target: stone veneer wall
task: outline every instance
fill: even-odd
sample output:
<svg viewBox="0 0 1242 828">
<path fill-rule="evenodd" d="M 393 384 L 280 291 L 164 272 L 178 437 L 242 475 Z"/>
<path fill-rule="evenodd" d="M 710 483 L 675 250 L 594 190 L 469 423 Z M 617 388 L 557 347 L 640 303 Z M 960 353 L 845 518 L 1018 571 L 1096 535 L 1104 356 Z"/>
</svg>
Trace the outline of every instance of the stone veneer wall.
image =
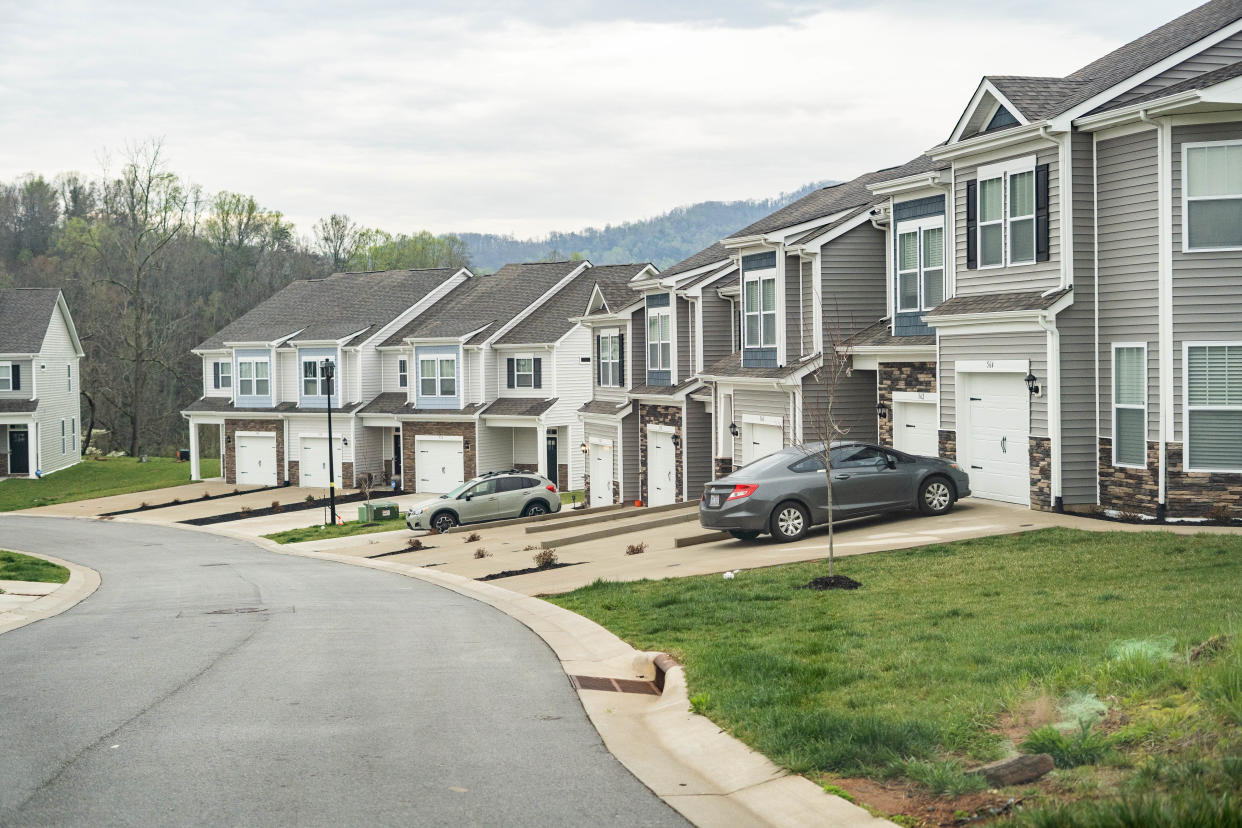
<svg viewBox="0 0 1242 828">
<path fill-rule="evenodd" d="M 1153 441 L 1147 442 L 1146 468 L 1140 469 L 1113 466 L 1111 438 L 1099 438 L 1099 464 L 1100 506 L 1114 511 L 1151 516 L 1156 516 L 1159 494 L 1159 444 Z"/>
<path fill-rule="evenodd" d="M 714 474 L 713 479 L 718 479 L 732 473 L 736 469 L 732 457 L 717 457 L 714 461 Z"/>
<path fill-rule="evenodd" d="M 1167 457 L 1167 489 L 1166 494 L 1168 517 L 1205 517 L 1212 508 L 1223 506 L 1231 510 L 1233 518 L 1242 518 L 1242 474 L 1235 474 L 1216 472 L 1186 472 L 1184 464 L 1184 444 L 1171 442 L 1166 445 Z"/>
<path fill-rule="evenodd" d="M 301 485 L 300 476 L 300 465 L 298 460 L 290 460 L 288 464 L 289 472 L 288 470 L 289 481 L 291 481 L 291 485 L 299 486 Z"/>
<path fill-rule="evenodd" d="M 283 478 L 284 471 L 285 449 L 282 421 L 262 419 L 227 419 L 225 423 L 225 445 L 223 473 L 226 483 L 236 484 L 235 454 L 236 432 L 240 431 L 253 432 L 268 432 L 276 435 L 277 484 L 281 485 L 286 482 Z"/>
<path fill-rule="evenodd" d="M 893 391 L 935 393 L 936 389 L 936 366 L 934 362 L 915 362 L 913 363 L 882 363 L 878 366 L 877 377 L 877 404 L 882 403 L 888 408 L 888 416 L 879 420 L 879 441 L 881 445 L 893 447 Z"/>
<path fill-rule="evenodd" d="M 938 453 L 940 457 L 951 460 L 957 460 L 956 449 L 956 433 L 952 430 L 938 430 Z"/>
<path fill-rule="evenodd" d="M 474 421 L 458 422 L 421 422 L 405 421 L 401 430 L 403 459 L 402 466 L 402 488 L 408 492 L 416 492 L 417 474 L 416 464 L 417 456 L 415 439 L 419 436 L 459 436 L 463 438 L 463 478 L 467 480 L 476 476 L 476 430 Z"/>
<path fill-rule="evenodd" d="M 340 485 L 347 488 L 353 488 L 357 485 L 354 476 L 354 462 L 342 461 L 342 479 Z"/>
<path fill-rule="evenodd" d="M 638 407 L 639 411 L 639 444 L 640 496 L 645 505 L 648 501 L 647 425 L 663 425 L 673 427 L 675 437 L 675 502 L 683 502 L 684 436 L 682 429 L 682 410 L 679 406 L 657 405 L 640 403 Z"/>
<path fill-rule="evenodd" d="M 1047 437 L 1029 436 L 1030 502 L 1032 510 L 1051 511 L 1053 507 L 1051 488 L 1051 440 Z"/>
<path fill-rule="evenodd" d="M 562 491 L 570 491 L 569 480 L 569 472 L 567 464 L 558 464 L 557 468 L 558 474 L 558 489 Z"/>
<path fill-rule="evenodd" d="M 518 472 L 537 473 L 537 463 L 515 463 L 513 466 Z"/>
</svg>

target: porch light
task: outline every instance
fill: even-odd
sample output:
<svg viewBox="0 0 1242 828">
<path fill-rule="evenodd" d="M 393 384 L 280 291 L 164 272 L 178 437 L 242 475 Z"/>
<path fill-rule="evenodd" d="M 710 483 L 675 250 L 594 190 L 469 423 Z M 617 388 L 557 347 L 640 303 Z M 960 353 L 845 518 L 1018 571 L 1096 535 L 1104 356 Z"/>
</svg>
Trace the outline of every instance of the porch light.
<svg viewBox="0 0 1242 828">
<path fill-rule="evenodd" d="M 740 432 L 738 427 L 735 423 L 731 422 L 728 428 L 730 434 L 734 437 L 738 437 Z"/>
<path fill-rule="evenodd" d="M 1038 381 L 1034 374 L 1029 372 L 1024 379 L 1029 391 L 1032 396 L 1038 395 L 1040 392 L 1040 387 L 1037 383 Z"/>
<path fill-rule="evenodd" d="M 681 446 L 681 440 L 680 435 L 674 433 L 672 437 L 672 442 L 675 448 Z"/>
<path fill-rule="evenodd" d="M 349 442 L 348 438 L 342 438 L 342 442 L 343 446 L 348 446 Z"/>
<path fill-rule="evenodd" d="M 879 401 L 876 406 L 876 412 L 879 419 L 887 419 L 889 412 L 889 406 L 882 401 Z"/>
<path fill-rule="evenodd" d="M 580 450 L 584 455 L 588 453 L 588 446 L 586 442 L 580 443 Z"/>
</svg>

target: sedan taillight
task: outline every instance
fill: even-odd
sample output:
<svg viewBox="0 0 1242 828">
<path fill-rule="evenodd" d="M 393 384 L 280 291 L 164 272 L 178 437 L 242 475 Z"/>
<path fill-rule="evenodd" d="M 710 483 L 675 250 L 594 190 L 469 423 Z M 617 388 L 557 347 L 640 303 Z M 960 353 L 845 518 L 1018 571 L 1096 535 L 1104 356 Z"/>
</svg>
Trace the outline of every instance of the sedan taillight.
<svg viewBox="0 0 1242 828">
<path fill-rule="evenodd" d="M 756 491 L 758 486 L 754 484 L 736 484 L 726 500 L 729 501 L 748 497 Z"/>
</svg>

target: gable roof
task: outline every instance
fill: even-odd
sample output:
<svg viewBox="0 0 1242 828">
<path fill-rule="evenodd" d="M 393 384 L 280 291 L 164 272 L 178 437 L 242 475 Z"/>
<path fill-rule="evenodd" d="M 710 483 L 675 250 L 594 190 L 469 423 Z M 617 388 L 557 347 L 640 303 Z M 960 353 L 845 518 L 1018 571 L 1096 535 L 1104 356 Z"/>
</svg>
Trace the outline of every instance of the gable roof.
<svg viewBox="0 0 1242 828">
<path fill-rule="evenodd" d="M 627 300 L 633 298 L 633 291 L 627 287 L 630 280 L 648 267 L 648 263 L 591 267 L 579 275 L 497 340 L 496 344 L 552 343 L 557 341 L 575 325 L 568 320 L 582 315 L 597 284 L 599 284 L 607 302 L 610 294 L 615 298 L 628 291 Z M 618 308 L 623 307 L 626 302 L 618 301 Z"/>
<path fill-rule="evenodd" d="M 661 271 L 661 277 L 675 276 L 708 265 L 730 259 L 730 252 L 718 241 L 685 259 Z"/>
<path fill-rule="evenodd" d="M 448 295 L 386 339 L 383 345 L 400 345 L 406 338 L 453 338 L 470 336 L 469 342 L 478 342 L 515 317 L 576 269 L 588 263 L 581 261 L 507 264 L 489 276 L 476 276 L 456 288 Z M 581 304 L 585 306 L 585 296 Z"/>
<path fill-rule="evenodd" d="M 1205 89 L 1220 83 L 1242 76 L 1242 60 L 1216 69 L 1131 99 L 1111 102 L 1094 111 L 1101 112 L 1142 104 L 1177 94 Z"/>
<path fill-rule="evenodd" d="M 1081 87 L 1083 82 L 1066 78 L 1018 76 L 987 76 L 987 80 L 1020 111 L 1013 113 L 1030 121 L 1039 120 L 1054 112 L 1058 104 Z"/>
<path fill-rule="evenodd" d="M 61 296 L 61 290 L 54 288 L 12 288 L 0 290 L 0 354 L 36 354 L 41 350 L 53 313 Z"/>
<path fill-rule="evenodd" d="M 295 281 L 249 311 L 197 346 L 196 350 L 221 349 L 228 342 L 271 342 L 297 333 L 300 340 L 340 340 L 351 336 L 351 341 L 368 332 L 373 333 L 424 298 L 429 293 L 463 269 L 457 268 L 344 273 L 338 273 L 324 278 Z"/>
<path fill-rule="evenodd" d="M 642 264 L 609 265 L 593 267 L 589 273 L 596 281 L 610 312 L 618 312 L 638 299 L 638 295 L 628 283 L 654 265 Z"/>
</svg>

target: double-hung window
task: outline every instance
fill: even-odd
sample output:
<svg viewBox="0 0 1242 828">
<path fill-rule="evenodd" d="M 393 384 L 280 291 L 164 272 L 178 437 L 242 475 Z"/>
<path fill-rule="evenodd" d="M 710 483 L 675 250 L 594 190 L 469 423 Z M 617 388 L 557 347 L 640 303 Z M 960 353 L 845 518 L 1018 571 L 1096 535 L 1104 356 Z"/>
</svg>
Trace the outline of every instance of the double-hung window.
<svg viewBox="0 0 1242 828">
<path fill-rule="evenodd" d="M 0 362 L 0 391 L 10 391 L 14 390 L 13 375 L 13 367 L 11 363 L 5 362 Z"/>
<path fill-rule="evenodd" d="M 514 375 L 515 387 L 522 388 L 534 388 L 534 357 L 516 357 L 514 363 Z"/>
<path fill-rule="evenodd" d="M 303 396 L 309 397 L 314 396 L 322 396 L 326 397 L 330 395 L 332 382 L 324 374 L 321 364 L 322 358 L 308 358 L 303 360 Z M 333 360 L 328 360 L 334 364 Z"/>
<path fill-rule="evenodd" d="M 655 308 L 648 311 L 648 370 L 671 370 L 671 314 L 669 308 Z"/>
<path fill-rule="evenodd" d="M 68 439 L 67 432 L 67 421 L 63 418 L 60 422 L 61 440 L 61 451 L 62 455 L 67 453 L 67 443 Z"/>
<path fill-rule="evenodd" d="M 399 388 L 408 388 L 408 361 L 404 358 L 400 358 L 398 361 L 398 384 Z"/>
<path fill-rule="evenodd" d="M 214 374 L 215 388 L 220 389 L 228 389 L 232 387 L 232 363 L 229 361 L 218 361 L 214 363 Z"/>
<path fill-rule="evenodd" d="M 754 273 L 747 273 L 744 282 L 744 319 L 745 347 L 776 347 L 776 271 L 773 269 Z"/>
<path fill-rule="evenodd" d="M 1034 155 L 1026 158 L 978 168 L 978 207 L 977 234 L 978 264 L 979 268 L 1029 264 L 1036 261 L 1036 180 Z"/>
<path fill-rule="evenodd" d="M 598 340 L 599 344 L 599 385 L 606 387 L 618 387 L 622 385 L 620 354 L 620 336 L 618 330 L 611 330 L 600 333 Z"/>
<path fill-rule="evenodd" d="M 1147 360 L 1145 344 L 1115 343 L 1113 347 L 1113 465 L 1143 468 L 1146 466 L 1146 438 Z"/>
<path fill-rule="evenodd" d="M 238 396 L 268 396 L 270 392 L 269 361 L 263 359 L 238 359 Z"/>
<path fill-rule="evenodd" d="M 456 397 L 456 359 L 452 357 L 431 357 L 419 359 L 420 395 L 427 397 Z"/>
<path fill-rule="evenodd" d="M 73 390 L 72 364 L 66 364 L 67 374 L 67 391 L 71 393 Z"/>
<path fill-rule="evenodd" d="M 1191 471 L 1221 471 L 1242 472 L 1242 342 L 1204 344 L 1188 343 L 1185 347 L 1185 424 L 1186 468 Z"/>
<path fill-rule="evenodd" d="M 1183 145 L 1183 249 L 1188 252 L 1211 250 L 1242 250 L 1242 141 L 1208 143 L 1189 143 Z"/>
<path fill-rule="evenodd" d="M 944 252 L 944 216 L 934 216 L 920 220 L 904 222 L 898 225 L 898 253 L 897 257 L 898 311 L 913 311 L 934 308 L 944 300 L 945 273 Z"/>
</svg>

